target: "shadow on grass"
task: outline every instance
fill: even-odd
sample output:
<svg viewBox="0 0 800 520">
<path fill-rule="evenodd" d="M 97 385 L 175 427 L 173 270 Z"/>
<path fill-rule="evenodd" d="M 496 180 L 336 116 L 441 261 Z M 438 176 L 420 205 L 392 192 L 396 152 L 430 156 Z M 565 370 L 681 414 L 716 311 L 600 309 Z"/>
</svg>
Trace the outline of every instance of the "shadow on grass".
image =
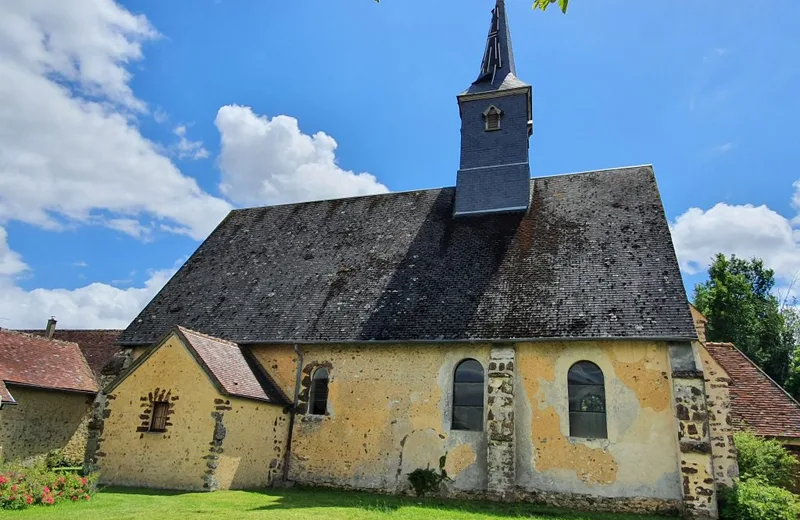
<svg viewBox="0 0 800 520">
<path fill-rule="evenodd" d="M 272 502 L 263 506 L 251 508 L 250 511 L 271 511 L 330 507 L 359 509 L 374 512 L 384 512 L 389 513 L 408 507 L 469 514 L 479 514 L 510 518 L 532 518 L 574 520 L 644 520 L 664 517 L 606 513 L 569 511 L 552 507 L 520 502 L 509 503 L 447 499 L 382 495 L 363 492 L 340 491 L 323 488 L 305 488 L 260 490 L 251 492 L 271 497 Z"/>
<path fill-rule="evenodd" d="M 179 490 L 157 489 L 126 487 L 109 486 L 98 486 L 98 493 L 110 493 L 128 495 L 166 496 L 178 496 L 188 494 L 197 494 L 203 492 Z"/>
</svg>

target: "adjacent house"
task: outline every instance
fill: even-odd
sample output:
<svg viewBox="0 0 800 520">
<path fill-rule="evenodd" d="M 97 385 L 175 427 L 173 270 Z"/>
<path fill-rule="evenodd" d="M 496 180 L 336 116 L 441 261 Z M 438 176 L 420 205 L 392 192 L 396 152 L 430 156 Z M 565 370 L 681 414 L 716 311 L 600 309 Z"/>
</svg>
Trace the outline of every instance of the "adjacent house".
<svg viewBox="0 0 800 520">
<path fill-rule="evenodd" d="M 27 461 L 44 456 L 54 450 L 62 450 L 66 458 L 77 461 L 83 460 L 90 409 L 100 386 L 77 344 L 8 330 L 0 330 L 0 460 Z"/>
<path fill-rule="evenodd" d="M 232 211 L 117 340 L 140 356 L 109 389 L 103 433 L 90 456 L 106 483 L 185 489 L 217 489 L 267 484 L 279 479 L 306 484 L 397 492 L 408 490 L 407 474 L 417 469 L 445 470 L 450 478 L 445 492 L 452 496 L 534 500 L 569 507 L 642 512 L 683 512 L 692 517 L 716 517 L 717 483 L 704 373 L 698 342 L 652 166 L 642 166 L 531 178 L 529 144 L 532 131 L 532 88 L 517 76 L 504 1 L 497 0 L 478 78 L 457 98 L 461 119 L 461 164 L 452 187 Z"/>
</svg>

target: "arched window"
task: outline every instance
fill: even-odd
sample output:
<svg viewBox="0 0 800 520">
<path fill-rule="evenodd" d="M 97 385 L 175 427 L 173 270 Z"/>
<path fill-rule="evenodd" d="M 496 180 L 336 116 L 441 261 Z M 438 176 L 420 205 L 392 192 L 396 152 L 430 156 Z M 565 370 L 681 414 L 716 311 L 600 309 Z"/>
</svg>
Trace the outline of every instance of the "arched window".
<svg viewBox="0 0 800 520">
<path fill-rule="evenodd" d="M 496 107 L 492 105 L 484 112 L 485 123 L 486 125 L 485 127 L 486 131 L 492 131 L 501 129 L 501 123 L 502 111 Z"/>
<path fill-rule="evenodd" d="M 309 406 L 308 413 L 312 415 L 325 415 L 327 411 L 328 390 L 329 374 L 327 368 L 319 368 L 313 371 L 309 399 Z"/>
<path fill-rule="evenodd" d="M 570 436 L 588 438 L 607 438 L 606 405 L 603 373 L 599 367 L 593 363 L 586 361 L 581 361 L 571 366 L 568 375 L 569 414 L 570 422 Z"/>
<path fill-rule="evenodd" d="M 483 368 L 480 363 L 472 359 L 468 359 L 459 363 L 455 370 L 453 390 L 452 423 L 452 430 L 482 431 L 484 420 L 483 410 L 484 406 L 484 375 Z"/>
</svg>

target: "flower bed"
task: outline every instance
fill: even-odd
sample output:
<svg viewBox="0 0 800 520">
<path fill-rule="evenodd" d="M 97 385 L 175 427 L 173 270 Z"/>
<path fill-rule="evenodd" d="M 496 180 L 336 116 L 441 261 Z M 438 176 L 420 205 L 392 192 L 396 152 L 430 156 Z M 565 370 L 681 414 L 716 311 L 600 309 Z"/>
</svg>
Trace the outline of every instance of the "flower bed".
<svg viewBox="0 0 800 520">
<path fill-rule="evenodd" d="M 62 501 L 90 501 L 96 489 L 96 476 L 85 477 L 74 473 L 66 473 L 34 468 L 22 468 L 0 467 L 0 509 L 23 509 L 34 504 L 52 505 Z"/>
</svg>

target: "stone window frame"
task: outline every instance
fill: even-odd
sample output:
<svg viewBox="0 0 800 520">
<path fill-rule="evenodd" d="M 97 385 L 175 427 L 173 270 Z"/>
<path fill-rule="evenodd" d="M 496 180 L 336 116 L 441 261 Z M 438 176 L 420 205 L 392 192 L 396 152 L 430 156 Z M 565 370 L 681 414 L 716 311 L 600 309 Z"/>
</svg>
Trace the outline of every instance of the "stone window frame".
<svg viewBox="0 0 800 520">
<path fill-rule="evenodd" d="M 596 363 L 587 359 L 581 359 L 572 364 L 567 372 L 567 407 L 568 417 L 569 437 L 591 440 L 606 440 L 609 438 L 608 433 L 608 407 L 606 385 L 606 379 L 605 374 L 600 366 Z M 602 400 L 602 412 L 597 412 L 579 411 L 573 410 L 572 402 L 575 387 L 582 387 L 585 386 L 592 386 L 599 387 L 602 393 L 600 396 Z M 580 414 L 591 413 L 602 414 L 602 420 L 603 434 L 590 436 L 582 435 L 577 435 L 573 423 L 573 414 Z M 570 379 L 575 369 L 581 364 L 593 366 L 599 373 L 602 380 L 601 383 L 579 384 L 571 383 Z"/>
<path fill-rule="evenodd" d="M 458 361 L 455 365 L 452 372 L 451 388 L 450 417 L 450 430 L 460 432 L 482 432 L 486 430 L 486 413 L 487 387 L 488 381 L 486 368 L 481 362 L 474 358 L 467 357 Z M 455 417 L 455 411 L 457 406 L 467 406 L 465 405 L 457 405 L 455 400 L 456 394 L 456 385 L 460 383 L 455 379 L 459 368 L 465 363 L 470 361 L 475 363 L 480 367 L 482 379 L 482 395 L 480 409 L 481 421 L 481 425 L 480 429 L 458 428 L 454 427 Z M 478 408 L 478 406 L 468 406 L 474 408 Z"/>
<path fill-rule="evenodd" d="M 330 368 L 326 366 L 318 366 L 311 372 L 311 380 L 308 391 L 307 415 L 312 416 L 325 416 L 328 412 L 329 388 L 331 377 L 330 372 Z M 317 396 L 318 389 L 316 383 L 322 380 L 317 378 L 317 376 L 321 371 L 325 372 L 325 390 L 324 409 L 326 410 L 322 413 L 315 413 L 314 410 L 315 401 Z"/>
<path fill-rule="evenodd" d="M 483 113 L 485 125 L 485 131 L 489 132 L 494 131 L 498 131 L 502 129 L 502 125 L 501 122 L 503 114 L 503 111 L 494 105 L 490 105 Z"/>
</svg>

